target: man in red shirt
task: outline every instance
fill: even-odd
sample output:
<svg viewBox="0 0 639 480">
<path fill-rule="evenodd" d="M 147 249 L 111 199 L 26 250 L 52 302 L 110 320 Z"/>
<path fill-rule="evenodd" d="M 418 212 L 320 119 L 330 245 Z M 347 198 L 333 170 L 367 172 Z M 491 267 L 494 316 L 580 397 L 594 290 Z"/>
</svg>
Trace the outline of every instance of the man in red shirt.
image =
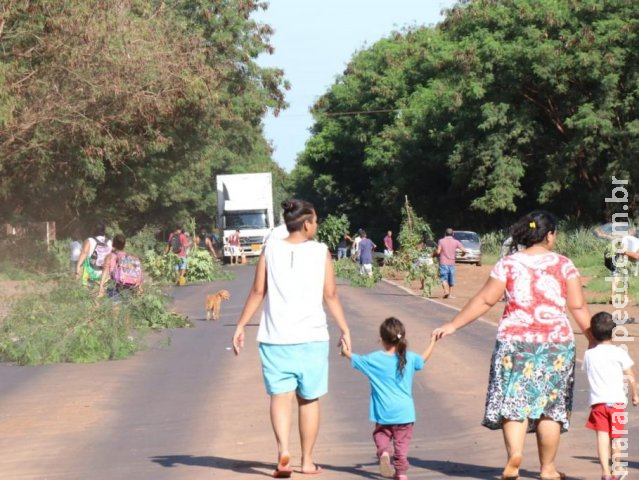
<svg viewBox="0 0 639 480">
<path fill-rule="evenodd" d="M 385 257 L 393 257 L 394 247 L 392 235 L 392 231 L 389 230 L 384 238 L 384 246 L 385 248 L 384 253 Z"/>
<path fill-rule="evenodd" d="M 439 275 L 444 293 L 443 298 L 453 298 L 451 292 L 455 282 L 455 262 L 456 250 L 461 250 L 464 254 L 468 252 L 464 247 L 461 242 L 453 237 L 453 229 L 448 227 L 445 231 L 445 237 L 439 240 L 436 253 L 439 257 Z"/>
</svg>

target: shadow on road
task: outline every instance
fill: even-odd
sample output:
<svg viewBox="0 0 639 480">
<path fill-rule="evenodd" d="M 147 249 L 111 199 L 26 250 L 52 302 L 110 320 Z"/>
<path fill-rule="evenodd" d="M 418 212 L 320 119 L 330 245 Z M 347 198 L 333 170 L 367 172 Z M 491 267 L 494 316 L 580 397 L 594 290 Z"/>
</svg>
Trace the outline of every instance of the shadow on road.
<svg viewBox="0 0 639 480">
<path fill-rule="evenodd" d="M 502 468 L 498 468 L 479 465 L 461 463 L 457 462 L 433 460 L 425 460 L 409 457 L 410 466 L 437 472 L 443 476 L 456 478 L 460 477 L 467 478 L 473 478 L 485 480 L 492 479 L 496 479 L 501 478 Z M 535 479 L 539 478 L 537 472 L 532 472 L 521 468 L 519 473 L 521 479 L 528 478 Z"/>
<path fill-rule="evenodd" d="M 275 464 L 211 456 L 175 455 L 167 455 L 163 456 L 150 457 L 152 461 L 164 467 L 171 468 L 180 465 L 198 466 L 228 471 L 232 471 L 238 473 L 271 477 Z M 339 466 L 322 463 L 321 466 L 325 472 L 339 472 L 370 479 L 380 479 L 378 474 L 361 470 L 364 465 L 346 466 Z M 302 473 L 297 469 L 293 469 L 294 473 Z"/>
</svg>

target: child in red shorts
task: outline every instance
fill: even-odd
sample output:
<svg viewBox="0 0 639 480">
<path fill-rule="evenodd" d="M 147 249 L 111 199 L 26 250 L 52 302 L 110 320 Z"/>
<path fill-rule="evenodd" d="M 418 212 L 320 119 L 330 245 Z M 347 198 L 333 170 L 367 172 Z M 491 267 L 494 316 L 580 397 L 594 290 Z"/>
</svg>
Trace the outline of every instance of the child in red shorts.
<svg viewBox="0 0 639 480">
<path fill-rule="evenodd" d="M 628 380 L 632 394 L 632 403 L 636 406 L 639 402 L 633 369 L 633 362 L 625 349 L 612 343 L 612 332 L 616 326 L 610 314 L 606 312 L 600 312 L 591 317 L 591 331 L 598 344 L 585 352 L 582 369 L 586 371 L 590 388 L 590 399 L 591 411 L 586 427 L 596 431 L 598 455 L 602 473 L 601 480 L 621 480 L 627 477 L 627 471 L 620 470 L 621 466 L 615 464 L 623 461 L 622 450 L 627 450 L 627 442 L 621 441 L 628 436 L 627 429 L 628 417 L 626 411 L 628 388 L 624 381 Z M 611 476 L 611 445 L 612 449 L 613 471 Z"/>
</svg>

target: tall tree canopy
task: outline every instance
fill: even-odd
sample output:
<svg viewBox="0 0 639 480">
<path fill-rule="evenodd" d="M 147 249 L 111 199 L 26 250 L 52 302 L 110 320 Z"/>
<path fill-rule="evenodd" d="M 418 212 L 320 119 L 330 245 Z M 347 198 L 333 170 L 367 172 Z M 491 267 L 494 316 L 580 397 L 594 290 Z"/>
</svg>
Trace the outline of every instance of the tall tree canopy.
<svg viewBox="0 0 639 480">
<path fill-rule="evenodd" d="M 261 119 L 268 107 L 277 111 L 285 105 L 282 90 L 287 87 L 280 70 L 257 67 L 255 59 L 260 53 L 272 51 L 268 42 L 271 29 L 250 19 L 252 11 L 266 6 L 253 0 L 108 0 L 96 3 L 79 0 L 7 0 L 0 7 L 0 207 L 0 215 L 7 219 L 57 220 L 63 225 L 79 218 L 92 221 L 96 218 L 110 219 L 133 229 L 150 222 L 175 220 L 187 214 L 209 221 L 215 210 L 214 175 L 220 172 L 275 171 L 277 182 L 284 182 L 284 172 L 271 161 L 271 149 L 263 137 Z"/>
<path fill-rule="evenodd" d="M 291 176 L 298 192 L 311 192 L 320 212 L 347 213 L 355 224 L 396 225 L 404 195 L 408 195 L 417 211 L 437 226 L 448 224 L 490 228 L 505 226 L 518 211 L 542 206 L 562 215 L 571 215 L 585 222 L 604 218 L 613 175 L 630 180 L 631 197 L 629 213 L 636 215 L 639 207 L 637 158 L 639 142 L 637 55 L 639 51 L 639 3 L 628 0 L 597 1 L 547 0 L 479 0 L 462 2 L 447 12 L 444 22 L 434 28 L 416 28 L 396 33 L 355 54 L 345 71 L 315 105 L 313 133 Z"/>
</svg>

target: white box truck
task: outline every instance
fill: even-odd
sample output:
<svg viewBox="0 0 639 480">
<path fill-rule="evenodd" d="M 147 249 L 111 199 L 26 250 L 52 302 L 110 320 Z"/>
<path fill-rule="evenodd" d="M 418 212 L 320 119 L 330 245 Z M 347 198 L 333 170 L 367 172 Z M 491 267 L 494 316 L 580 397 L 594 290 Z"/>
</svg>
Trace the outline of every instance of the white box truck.
<svg viewBox="0 0 639 480">
<path fill-rule="evenodd" d="M 230 259 L 231 251 L 228 242 L 228 237 L 239 229 L 242 255 L 248 257 L 260 255 L 266 238 L 274 226 L 273 199 L 272 190 L 272 177 L 271 172 L 265 173 L 235 174 L 217 175 L 217 223 L 220 230 L 223 234 L 223 253 L 225 262 Z"/>
</svg>

